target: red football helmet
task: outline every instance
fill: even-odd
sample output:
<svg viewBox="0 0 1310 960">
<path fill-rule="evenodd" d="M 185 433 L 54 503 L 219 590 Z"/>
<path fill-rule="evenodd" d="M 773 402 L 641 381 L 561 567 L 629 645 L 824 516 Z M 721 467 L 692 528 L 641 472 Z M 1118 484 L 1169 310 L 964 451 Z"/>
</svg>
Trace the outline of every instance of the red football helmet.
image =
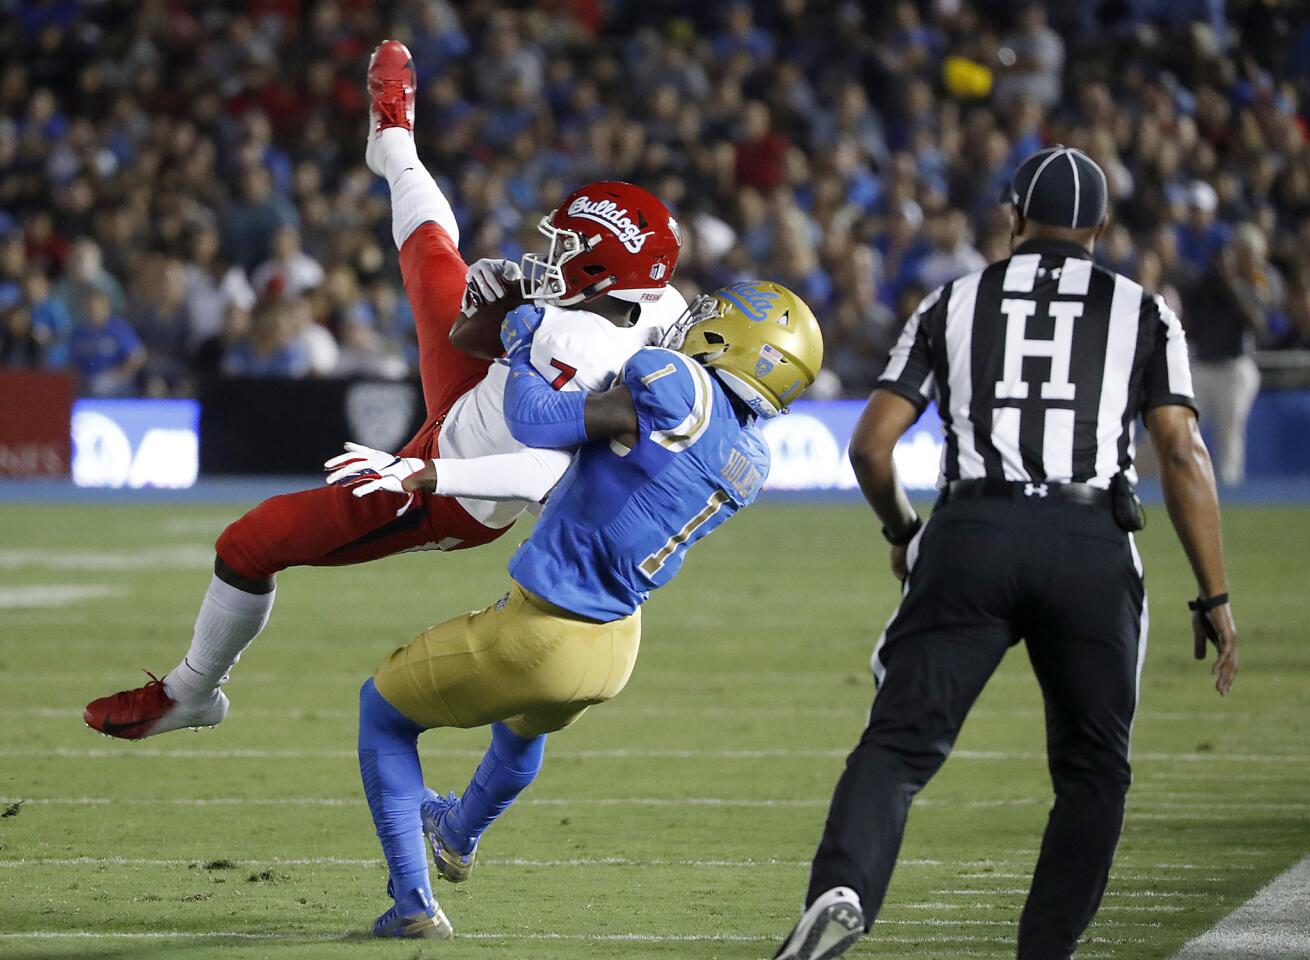
<svg viewBox="0 0 1310 960">
<path fill-rule="evenodd" d="M 627 182 L 599 181 L 579 187 L 538 224 L 538 230 L 551 241 L 546 255 L 525 254 L 521 261 L 522 272 L 521 291 L 526 300 L 545 300 L 556 306 L 567 306 L 605 295 L 632 302 L 657 299 L 673 276 L 682 241 L 680 228 L 663 203 L 650 192 Z"/>
</svg>

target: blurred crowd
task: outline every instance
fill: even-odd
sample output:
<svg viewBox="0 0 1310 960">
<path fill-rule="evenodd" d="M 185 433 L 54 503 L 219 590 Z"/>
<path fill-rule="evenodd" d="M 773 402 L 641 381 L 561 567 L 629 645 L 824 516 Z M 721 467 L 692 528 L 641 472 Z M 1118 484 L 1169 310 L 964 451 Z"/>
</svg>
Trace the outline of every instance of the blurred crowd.
<svg viewBox="0 0 1310 960">
<path fill-rule="evenodd" d="M 661 195 L 684 224 L 687 242 L 675 281 L 690 292 L 753 276 L 789 284 L 813 306 L 826 332 L 829 395 L 867 392 L 903 319 L 926 290 L 1009 252 L 1008 221 L 997 197 L 1021 158 L 1054 141 L 1082 147 L 1107 171 L 1115 221 L 1097 249 L 1099 259 L 1163 294 L 1188 325 L 1198 365 L 1243 366 L 1256 348 L 1310 347 L 1310 181 L 1306 97 L 1310 90 L 1310 21 L 1290 19 L 1278 3 L 1207 0 L 1107 0 L 1048 5 L 972 0 L 693 2 L 689 0 L 459 0 L 244 0 L 208 4 L 163 0 L 7 0 L 0 36 L 0 364 L 74 368 L 88 394 L 188 393 L 202 375 L 406 377 L 414 368 L 413 328 L 391 245 L 386 187 L 362 166 L 367 103 L 362 84 L 369 49 L 388 35 L 410 45 L 419 76 L 418 151 L 455 204 L 465 257 L 515 256 L 538 243 L 536 220 L 575 184 L 598 177 L 634 180 Z"/>
</svg>

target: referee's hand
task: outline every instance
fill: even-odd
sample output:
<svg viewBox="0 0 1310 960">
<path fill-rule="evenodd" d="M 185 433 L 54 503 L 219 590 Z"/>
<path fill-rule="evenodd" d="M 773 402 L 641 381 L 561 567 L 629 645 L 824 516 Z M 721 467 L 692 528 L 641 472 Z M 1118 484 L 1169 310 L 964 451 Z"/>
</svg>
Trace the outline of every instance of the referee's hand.
<svg viewBox="0 0 1310 960">
<path fill-rule="evenodd" d="M 901 546 L 893 545 L 890 552 L 890 565 L 893 573 L 897 580 L 903 583 L 906 579 L 908 575 L 907 559 L 908 551 L 908 547 L 904 545 Z"/>
<path fill-rule="evenodd" d="M 1229 692 L 1238 669 L 1238 661 L 1236 647 L 1236 630 L 1230 604 L 1224 604 L 1206 613 L 1194 612 L 1192 616 L 1194 639 L 1194 657 L 1199 660 L 1206 659 L 1207 641 L 1214 643 L 1219 653 L 1211 671 L 1216 677 L 1216 688 L 1222 696 Z"/>
</svg>

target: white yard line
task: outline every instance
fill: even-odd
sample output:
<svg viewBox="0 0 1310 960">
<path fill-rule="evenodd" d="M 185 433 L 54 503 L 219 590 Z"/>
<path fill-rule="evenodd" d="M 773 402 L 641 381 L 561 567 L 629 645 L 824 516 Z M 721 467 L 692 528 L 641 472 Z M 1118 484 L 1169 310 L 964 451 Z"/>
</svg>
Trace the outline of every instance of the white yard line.
<svg viewBox="0 0 1310 960">
<path fill-rule="evenodd" d="M 1261 888 L 1250 900 L 1218 922 L 1215 926 L 1190 942 L 1175 956 L 1174 960 L 1236 960 L 1307 960 L 1310 956 L 1310 855 Z"/>
<path fill-rule="evenodd" d="M 123 588 L 102 584 L 31 584 L 27 585 L 0 587 L 0 609 L 26 609 L 63 607 L 67 605 L 108 598 L 126 592 Z"/>
<path fill-rule="evenodd" d="M 1153 769 L 1145 779 L 1144 783 L 1183 783 L 1187 784 L 1208 783 L 1228 784 L 1233 773 L 1223 769 L 1208 770 L 1200 768 L 1166 770 Z M 1242 783 L 1266 783 L 1296 781 L 1297 776 L 1286 771 L 1273 772 L 1259 771 L 1243 771 L 1241 778 Z M 1300 782 L 1310 786 L 1310 771 L 1300 777 Z"/>
<path fill-rule="evenodd" d="M 193 543 L 155 546 L 119 551 L 54 550 L 45 548 L 13 549 L 0 549 L 0 569 L 38 569 L 68 571 L 101 571 L 114 572 L 139 570 L 209 568 L 213 563 L 214 552 L 212 546 L 201 546 Z"/>
<path fill-rule="evenodd" d="M 872 677 L 867 670 L 778 670 L 731 673 L 735 690 L 749 690 L 754 685 L 778 684 L 787 686 L 810 685 L 831 688 L 835 685 L 846 686 L 852 676 L 860 681 L 858 688 L 862 701 L 861 711 L 866 713 L 873 691 Z M 236 675 L 242 683 L 267 683 L 285 686 L 343 684 L 357 689 L 367 673 L 362 671 L 336 672 L 243 670 Z M 635 674 L 633 684 L 639 683 L 645 690 L 682 694 L 691 698 L 701 693 L 704 686 L 704 671 L 690 673 L 664 669 L 643 669 Z M 24 676 L 46 679 L 51 682 L 74 683 L 103 679 L 103 670 L 38 671 Z M 1035 680 L 1029 675 L 996 675 L 988 682 L 992 685 L 1031 685 L 1035 696 L 1040 696 Z M 775 716 L 785 716 L 791 709 L 804 710 L 805 706 L 773 706 L 764 703 L 742 709 L 765 709 Z M 153 553 L 166 559 L 160 566 L 171 567 L 167 553 L 174 548 L 163 548 Z M 0 569 L 4 569 L 7 552 L 0 549 Z M 345 648 L 350 647 L 344 633 L 339 643 Z M 212 550 L 203 566 L 212 567 Z M 111 563 L 103 569 L 119 569 Z M 416 633 L 423 627 L 416 623 L 414 629 Z M 178 637 L 179 645 L 185 641 L 185 637 Z M 682 705 L 673 704 L 678 713 Z"/>
<path fill-rule="evenodd" d="M 957 874 L 957 878 L 963 880 L 1029 880 L 1032 873 L 1018 872 L 995 872 L 985 871 L 971 872 L 965 871 Z M 1158 883 L 1161 878 L 1157 875 L 1113 871 L 1111 877 L 1112 883 Z M 1187 879 L 1189 883 L 1224 883 L 1226 878 L 1218 876 L 1199 877 L 1190 875 Z"/>
<path fill-rule="evenodd" d="M 801 868 L 809 866 L 809 860 L 759 859 L 661 859 L 616 857 L 547 859 L 490 857 L 478 860 L 485 865 L 508 867 L 670 867 L 752 869 L 763 867 Z M 80 857 L 52 857 L 0 859 L 0 869 L 10 869 L 93 866 L 128 866 L 198 868 L 214 860 L 203 857 L 181 858 Z M 264 866 L 316 866 L 381 867 L 384 861 L 378 858 L 303 857 L 299 858 L 239 858 L 224 861 L 234 869 Z M 1006 868 L 1027 867 L 1027 863 L 1016 861 L 967 861 L 953 862 L 934 859 L 905 858 L 897 862 L 900 868 L 927 869 L 966 869 L 987 866 Z M 1165 872 L 1177 870 L 1240 871 L 1253 869 L 1246 865 L 1217 867 L 1210 865 L 1134 862 L 1131 869 Z M 898 909 L 934 909 L 987 908 L 987 904 L 908 903 L 896 905 Z M 1029 872 L 959 873 L 961 879 L 1029 879 Z M 1157 882 L 1161 879 L 1156 873 L 1126 876 L 1116 874 L 1114 879 L 1129 882 Z M 1189 877 L 1188 881 L 1215 881 L 1212 877 Z M 1125 907 L 1122 909 L 1161 909 L 1156 907 Z"/>
<path fill-rule="evenodd" d="M 712 716 L 719 717 L 756 716 L 776 718 L 782 715 L 793 715 L 823 717 L 864 717 L 869 709 L 863 701 L 850 707 L 830 707 L 803 705 L 783 707 L 712 705 L 700 703 L 661 705 L 628 705 L 621 700 L 606 706 L 606 715 L 657 716 Z M 326 707 L 321 709 L 249 707 L 243 704 L 238 708 L 241 716 L 282 719 L 341 720 L 356 720 L 358 713 L 353 709 Z M 76 708 L 32 706 L 28 707 L 0 707 L 0 716 L 60 719 L 81 718 L 81 710 Z M 1211 719 L 1211 715 L 1200 712 L 1161 712 L 1139 711 L 1137 715 L 1141 721 L 1174 721 L 1192 723 Z M 1042 717 L 1042 710 L 976 708 L 970 714 L 974 717 L 1032 719 Z M 1249 722 L 1255 718 L 1252 714 L 1225 714 L 1225 721 Z M 70 682 L 71 678 L 59 675 Z"/>
<path fill-rule="evenodd" d="M 0 869 L 18 869 L 30 867 L 103 866 L 137 866 L 202 868 L 216 871 L 264 866 L 322 866 L 381 867 L 385 862 L 380 858 L 339 858 L 335 857 L 248 859 L 214 861 L 201 858 L 171 858 L 163 859 L 110 857 L 106 858 L 78 857 L 74 858 L 25 858 L 0 861 Z M 764 860 L 744 859 L 731 860 L 697 859 L 676 860 L 611 857 L 605 858 L 533 859 L 529 858 L 479 858 L 479 863 L 490 866 L 547 868 L 560 867 L 632 867 L 755 868 L 766 866 L 794 868 L 809 866 L 809 861 L 768 859 Z M 222 867 L 204 867 L 213 862 L 224 863 Z"/>
<path fill-rule="evenodd" d="M 1267 754 L 1212 752 L 1133 752 L 1134 762 L 1161 762 L 1212 763 L 1217 762 L 1299 764 L 1310 763 L 1310 754 Z M 984 751 L 956 750 L 950 757 L 974 760 L 1030 760 L 1046 762 L 1047 756 L 1044 752 Z"/>
<path fill-rule="evenodd" d="M 110 807 L 115 804 L 136 807 L 233 807 L 279 805 L 290 807 L 343 807 L 363 803 L 363 799 L 348 796 L 174 796 L 35 796 L 0 796 L 0 803 L 25 803 L 63 807 Z M 520 807 L 720 807 L 728 809 L 818 809 L 828 807 L 828 798 L 735 798 L 731 796 L 587 796 L 583 798 L 566 798 L 562 796 L 533 796 L 519 802 Z M 1253 800 L 1249 803 L 1160 802 L 1140 801 L 1129 808 L 1128 819 L 1144 821 L 1166 820 L 1206 822 L 1224 819 L 1235 811 L 1262 811 L 1282 813 L 1310 813 L 1310 803 L 1276 803 Z M 965 800 L 929 798 L 918 800 L 917 807 L 933 809 L 1014 809 L 1026 807 L 1046 807 L 1052 800 L 1020 796 L 1016 798 Z M 459 756 L 482 756 L 481 752 L 465 752 Z"/>
<path fill-rule="evenodd" d="M 362 932 L 336 935 L 326 935 L 239 931 L 210 931 L 196 932 L 174 931 L 107 931 L 73 930 L 69 931 L 24 931 L 0 933 L 0 940 L 51 939 L 162 940 L 208 940 L 233 939 L 254 941 L 315 943 L 341 941 L 346 942 L 366 939 Z M 668 934 L 664 935 L 636 933 L 602 934 L 526 933 L 500 933 L 470 932 L 457 934 L 457 939 L 488 940 L 526 940 L 616 942 L 761 942 L 778 938 L 755 935 L 719 934 Z"/>
<path fill-rule="evenodd" d="M 208 761 L 238 759 L 267 760 L 310 759 L 357 760 L 357 751 L 341 749 L 308 749 L 242 748 L 200 749 L 147 747 L 136 744 L 111 747 L 29 749 L 25 748 L 0 749 L 0 757 L 32 759 L 51 758 L 86 760 L 133 760 L 142 759 L 197 760 Z M 445 757 L 473 758 L 483 756 L 484 750 L 470 748 L 436 749 L 433 752 Z M 553 756 L 568 756 L 562 752 L 556 752 Z"/>
<path fill-rule="evenodd" d="M 343 807 L 363 804 L 363 797 L 169 797 L 147 798 L 136 797 L 118 798 L 85 796 L 81 797 L 0 797 L 0 803 L 24 802 L 34 805 L 87 806 L 110 806 L 115 805 L 205 807 L 232 806 L 276 806 Z M 564 807 L 569 806 L 613 807 L 620 806 L 661 807 L 692 806 L 738 808 L 774 808 L 825 807 L 829 801 L 818 799 L 782 799 L 695 797 L 633 797 L 629 798 L 530 798 L 518 801 L 518 806 Z"/>
<path fill-rule="evenodd" d="M 69 748 L 18 748 L 0 749 L 0 757 L 29 758 L 59 757 L 83 760 L 152 758 L 213 760 L 222 759 L 357 759 L 356 751 L 347 749 L 257 748 L 228 748 L 210 749 L 168 748 L 126 745 L 114 747 Z M 604 759 L 671 760 L 675 759 L 740 760 L 798 758 L 809 759 L 845 756 L 846 751 L 834 750 L 752 749 L 728 750 L 679 749 L 614 749 L 551 750 L 552 759 Z M 444 749 L 434 744 L 432 752 L 445 756 L 466 757 L 482 757 L 484 750 L 467 748 Z"/>
<path fill-rule="evenodd" d="M 1201 829 L 1207 824 L 1223 820 L 1231 820 L 1233 811 L 1240 811 L 1245 808 L 1240 804 L 1236 804 L 1229 811 L 1217 810 L 1209 811 L 1197 808 L 1189 809 L 1170 810 L 1159 812 L 1138 808 L 1127 814 L 1127 821 L 1140 823 L 1177 821 L 1187 823 L 1189 829 Z M 1285 809 L 1284 805 L 1270 804 L 1260 808 L 1270 812 L 1301 812 L 1301 808 Z M 1193 823 L 1201 825 L 1195 827 Z"/>
<path fill-rule="evenodd" d="M 888 910 L 931 911 L 936 913 L 957 912 L 970 912 L 1002 910 L 1011 911 L 1010 905 L 979 901 L 975 896 L 962 903 L 954 903 L 942 901 L 924 902 L 893 903 L 888 905 Z M 1122 914 L 1159 913 L 1172 914 L 1186 912 L 1191 908 L 1183 906 L 1164 904 L 1107 904 L 1103 903 L 1098 910 L 1098 916 L 1109 913 Z M 1014 920 L 1006 920 L 1012 925 Z"/>
<path fill-rule="evenodd" d="M 356 759 L 355 751 L 347 749 L 326 749 L 322 750 L 254 748 L 202 749 L 149 747 L 138 744 L 125 744 L 116 747 L 66 748 L 0 748 L 0 757 L 40 759 L 52 756 L 77 759 L 164 758 L 183 759 Z M 563 759 L 594 760 L 612 759 L 657 760 L 733 760 L 828 759 L 846 757 L 847 749 L 637 749 L 615 748 L 552 751 L 550 756 Z M 1290 765 L 1310 762 L 1310 755 L 1289 754 L 1149 753 L 1135 754 L 1137 760 L 1165 762 L 1209 762 L 1266 763 Z M 1022 752 L 958 750 L 951 755 L 953 759 L 977 761 L 1047 760 L 1043 752 Z M 443 749 L 435 745 L 432 751 L 449 756 L 480 757 L 483 751 L 465 748 Z M 1035 799 L 1026 802 L 1047 802 Z"/>
<path fill-rule="evenodd" d="M 357 689 L 363 678 L 369 676 L 366 670 L 347 672 L 308 672 L 244 670 L 238 675 L 241 683 L 272 684 L 283 686 L 312 685 L 316 686 L 343 685 Z M 802 672 L 771 671 L 732 675 L 735 689 L 749 689 L 752 683 L 762 686 L 770 683 L 811 684 L 818 686 L 831 686 L 835 683 L 844 683 L 847 674 L 839 672 Z M 667 671 L 643 671 L 640 675 L 646 689 L 691 696 L 700 692 L 704 682 L 702 674 L 683 674 Z M 52 683 L 75 684 L 94 680 L 103 682 L 104 671 L 69 670 L 65 671 L 45 670 L 22 674 L 22 679 L 36 679 Z M 767 708 L 773 716 L 785 715 L 790 708 L 784 706 Z M 867 714 L 868 701 L 872 693 L 872 678 L 861 711 Z M 341 644 L 347 648 L 350 642 L 342 637 Z M 0 569 L 4 568 L 2 551 L 0 553 Z M 185 638 L 179 637 L 177 642 L 182 643 Z M 415 625 L 416 632 L 423 627 Z"/>
<path fill-rule="evenodd" d="M 532 797 L 519 801 L 519 806 L 554 807 L 717 807 L 733 809 L 777 809 L 827 808 L 829 799 L 820 798 L 637 797 Z M 115 805 L 203 807 L 280 805 L 310 807 L 352 806 L 364 802 L 360 797 L 39 797 L 15 797 L 0 797 L 2 803 L 24 802 L 36 805 L 82 806 L 111 806 Z M 1245 804 L 1235 803 L 1137 805 L 1129 814 L 1129 819 L 1148 820 L 1162 819 L 1207 821 L 1224 818 L 1234 810 L 1263 810 L 1279 812 L 1310 812 L 1310 804 L 1284 804 L 1253 801 Z M 1026 807 L 1049 804 L 1048 798 L 1017 798 L 965 801 L 927 798 L 917 801 L 919 807 L 935 808 L 992 809 Z"/>
<path fill-rule="evenodd" d="M 532 797 L 519 801 L 519 806 L 540 807 L 640 807 L 650 808 L 681 807 L 715 807 L 729 809 L 824 809 L 830 802 L 824 797 L 802 798 L 660 797 L 636 796 L 632 797 Z M 343 807 L 363 803 L 362 798 L 340 797 L 24 797 L 0 797 L 2 803 L 22 802 L 45 806 L 170 806 L 191 807 L 258 806 Z M 1137 803 L 1129 811 L 1128 820 L 1150 821 L 1159 820 L 1207 822 L 1226 818 L 1234 811 L 1258 811 L 1300 813 L 1310 812 L 1310 804 L 1252 801 L 1247 803 Z M 978 810 L 1009 809 L 1049 805 L 1049 798 L 1007 798 L 976 800 L 923 798 L 915 804 L 922 808 L 949 808 Z"/>
<path fill-rule="evenodd" d="M 1213 894 L 1202 892 L 1193 892 L 1158 890 L 1108 890 L 1104 896 L 1113 899 L 1135 899 L 1139 898 L 1150 899 L 1211 899 Z M 1028 887 L 1010 887 L 1006 888 L 983 889 L 979 888 L 941 889 L 934 891 L 936 894 L 954 896 L 980 896 L 1013 895 L 1026 896 L 1029 892 Z"/>
<path fill-rule="evenodd" d="M 256 941 L 315 942 L 353 941 L 362 939 L 362 933 L 353 933 L 336 936 L 316 936 L 312 934 L 265 933 L 244 931 L 207 931 L 203 932 L 157 931 L 146 932 L 70 930 L 0 932 L 0 940 L 72 939 L 93 940 L 198 940 L 232 939 Z M 609 943 L 648 942 L 653 943 L 708 942 L 730 942 L 739 943 L 780 942 L 782 934 L 772 935 L 700 933 L 680 934 L 617 933 L 601 934 L 537 932 L 533 933 L 503 932 L 456 932 L 456 939 L 471 940 L 556 941 Z M 1014 936 L 961 935 L 877 936 L 877 942 L 912 946 L 925 943 L 951 944 L 960 943 L 1009 945 L 1014 943 Z M 1084 941 L 1093 944 L 1126 945 L 1144 943 L 1141 938 L 1093 937 Z"/>
</svg>

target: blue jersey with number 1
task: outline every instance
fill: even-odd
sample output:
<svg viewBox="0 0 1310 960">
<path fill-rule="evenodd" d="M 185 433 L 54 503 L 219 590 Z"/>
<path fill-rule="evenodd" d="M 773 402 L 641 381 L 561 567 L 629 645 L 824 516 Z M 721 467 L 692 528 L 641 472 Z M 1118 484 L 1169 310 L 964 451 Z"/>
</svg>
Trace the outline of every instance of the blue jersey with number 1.
<svg viewBox="0 0 1310 960">
<path fill-rule="evenodd" d="M 769 450 L 753 418 L 738 413 L 724 388 L 708 370 L 682 353 L 651 347 L 635 353 L 623 368 L 622 381 L 631 392 L 638 419 L 638 441 L 631 451 L 614 442 L 587 443 L 555 491 L 532 534 L 511 559 L 509 572 L 524 588 L 567 610 L 595 620 L 610 621 L 632 614 L 653 590 L 669 582 L 681 567 L 688 548 L 754 500 L 769 470 Z"/>
</svg>

